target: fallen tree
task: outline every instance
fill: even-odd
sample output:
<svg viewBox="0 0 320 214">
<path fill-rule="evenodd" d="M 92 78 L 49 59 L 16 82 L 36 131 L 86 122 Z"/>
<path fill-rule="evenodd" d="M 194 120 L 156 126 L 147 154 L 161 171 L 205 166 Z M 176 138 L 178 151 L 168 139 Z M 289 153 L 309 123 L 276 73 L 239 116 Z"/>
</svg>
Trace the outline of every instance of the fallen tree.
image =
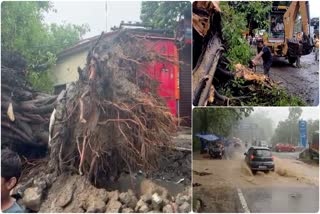
<svg viewBox="0 0 320 214">
<path fill-rule="evenodd" d="M 141 71 L 141 64 L 161 57 L 154 54 L 152 49 L 143 45 L 145 38 L 124 30 L 107 36 L 101 35 L 88 55 L 85 69 L 78 68 L 79 80 L 62 92 L 57 99 L 57 104 L 50 129 L 50 138 L 49 142 L 50 152 L 50 167 L 53 172 L 60 174 L 66 171 L 72 171 L 88 177 L 95 185 L 104 184 L 115 181 L 124 170 L 131 172 L 141 168 L 146 171 L 156 169 L 158 164 L 158 157 L 161 156 L 160 149 L 169 147 L 171 140 L 171 134 L 176 131 L 175 118 L 161 100 L 151 92 L 155 89 L 150 88 L 149 93 L 143 91 L 139 79 L 145 79 L 149 76 Z"/>
<path fill-rule="evenodd" d="M 1 82 L 1 126 L 2 136 L 1 134 L 2 147 L 7 146 L 25 156 L 44 155 L 47 147 L 49 119 L 55 104 L 56 96 L 46 94 L 33 90 L 26 80 L 26 62 L 19 54 L 2 51 Z M 40 149 L 41 153 L 37 153 Z"/>
<path fill-rule="evenodd" d="M 242 105 L 258 105 L 262 106 L 275 105 L 303 105 L 304 103 L 297 98 L 287 95 L 283 88 L 280 88 L 278 83 L 260 73 L 258 73 L 244 65 L 238 64 L 233 64 L 225 55 L 230 47 L 228 43 L 225 39 L 222 32 L 224 27 L 222 21 L 223 11 L 220 10 L 219 2 L 194 2 L 193 5 L 193 92 L 193 106 L 222 105 L 226 106 L 233 105 L 237 106 Z"/>
</svg>

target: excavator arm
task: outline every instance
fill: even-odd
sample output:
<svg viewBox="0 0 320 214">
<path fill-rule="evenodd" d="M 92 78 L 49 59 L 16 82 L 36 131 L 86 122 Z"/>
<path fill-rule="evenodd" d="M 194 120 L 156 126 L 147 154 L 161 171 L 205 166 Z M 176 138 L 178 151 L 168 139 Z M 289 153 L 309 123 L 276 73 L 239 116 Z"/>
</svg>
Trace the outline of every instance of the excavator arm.
<svg viewBox="0 0 320 214">
<path fill-rule="evenodd" d="M 312 44 L 310 43 L 309 28 L 309 20 L 310 22 L 309 13 L 309 1 L 292 1 L 288 9 L 284 15 L 285 40 L 288 45 L 284 48 L 284 52 L 287 52 L 288 57 L 295 57 L 298 55 L 306 55 L 311 53 L 312 48 Z M 297 18 L 299 11 L 301 18 L 301 26 L 302 24 L 301 32 L 303 32 L 303 35 L 300 33 L 296 35 L 294 31 L 295 26 L 295 22 Z M 296 53 L 298 49 L 300 53 Z M 296 41 L 300 41 L 299 43 Z M 300 47 L 298 47 L 300 43 Z"/>
<path fill-rule="evenodd" d="M 309 2 L 307 1 L 292 1 L 288 9 L 284 15 L 285 35 L 285 39 L 290 39 L 294 37 L 294 32 L 295 22 L 298 15 L 298 12 L 300 12 L 301 18 L 302 29 L 301 29 L 304 34 L 308 36 L 309 34 Z"/>
</svg>

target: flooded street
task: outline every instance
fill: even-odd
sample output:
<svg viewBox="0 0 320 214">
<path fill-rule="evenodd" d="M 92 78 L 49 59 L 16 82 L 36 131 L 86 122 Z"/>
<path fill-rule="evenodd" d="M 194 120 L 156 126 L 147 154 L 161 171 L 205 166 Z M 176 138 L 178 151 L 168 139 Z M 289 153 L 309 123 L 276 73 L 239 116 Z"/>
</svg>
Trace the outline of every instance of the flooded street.
<svg viewBox="0 0 320 214">
<path fill-rule="evenodd" d="M 201 212 L 247 212 L 245 211 L 255 212 L 317 212 L 318 208 L 319 195 L 318 191 L 319 185 L 319 167 L 306 164 L 293 158 L 280 158 L 275 155 L 275 172 L 263 173 L 265 172 L 258 172 L 254 176 L 244 161 L 243 149 L 235 151 L 227 148 L 224 160 L 209 159 L 196 152 L 194 154 L 193 169 L 194 171 L 193 176 L 194 192 L 195 200 L 200 200 L 203 204 Z M 203 175 L 198 172 L 208 172 Z"/>
<path fill-rule="evenodd" d="M 273 64 L 270 71 L 271 78 L 276 81 L 281 83 L 279 84 L 287 89 L 288 93 L 299 97 L 303 100 L 310 106 L 318 105 L 318 101 L 317 97 L 320 95 L 318 94 L 319 88 L 319 62 L 314 61 L 314 53 L 312 52 L 311 54 L 301 57 L 301 68 L 297 68 L 289 64 L 288 60 L 284 58 L 274 58 Z M 257 66 L 257 72 L 262 72 L 263 70 L 262 66 Z"/>
</svg>

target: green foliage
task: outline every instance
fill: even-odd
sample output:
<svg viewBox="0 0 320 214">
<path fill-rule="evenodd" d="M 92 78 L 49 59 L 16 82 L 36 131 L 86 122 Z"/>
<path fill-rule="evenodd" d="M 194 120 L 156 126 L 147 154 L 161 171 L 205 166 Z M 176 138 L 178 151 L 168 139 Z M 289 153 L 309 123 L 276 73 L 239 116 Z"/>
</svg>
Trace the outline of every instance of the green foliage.
<svg viewBox="0 0 320 214">
<path fill-rule="evenodd" d="M 287 143 L 295 145 L 298 145 L 300 136 L 299 135 L 299 127 L 298 122 L 299 124 L 299 119 L 302 113 L 302 109 L 298 107 L 293 107 L 295 108 L 289 108 L 289 115 L 287 119 L 279 122 L 274 134 L 272 138 L 272 142 L 273 144 L 282 143 Z"/>
<path fill-rule="evenodd" d="M 195 136 L 196 133 L 204 132 L 208 132 L 213 133 L 218 135 L 227 136 L 230 134 L 232 125 L 235 124 L 244 117 L 248 117 L 253 110 L 253 108 L 194 108 L 193 111 L 193 123 L 192 127 L 193 131 L 193 136 L 194 148 L 197 148 L 198 140 Z"/>
<path fill-rule="evenodd" d="M 216 88 L 220 94 L 223 94 L 228 97 L 232 98 L 231 105 L 252 106 L 303 106 L 307 104 L 300 98 L 292 95 L 290 95 L 286 92 L 284 88 L 277 87 L 275 86 L 271 89 L 263 86 L 259 87 L 253 85 L 249 85 L 243 78 L 237 78 L 223 85 L 217 85 Z"/>
<path fill-rule="evenodd" d="M 244 2 L 237 1 L 236 1 L 228 3 L 237 11 L 246 14 L 246 19 L 248 23 L 252 24 L 252 22 L 258 23 L 257 24 L 257 28 L 262 29 L 267 29 L 269 26 L 269 19 L 267 19 L 267 14 L 271 11 L 272 5 L 272 1 L 242 1 Z"/>
<path fill-rule="evenodd" d="M 1 49 L 14 52 L 18 52 L 28 61 L 28 78 L 32 85 L 37 89 L 46 92 L 52 91 L 52 82 L 49 78 L 48 74 L 35 74 L 32 72 L 48 72 L 51 66 L 55 65 L 57 54 L 65 48 L 74 44 L 81 39 L 81 37 L 90 29 L 85 25 L 77 26 L 79 25 L 64 24 L 60 25 L 54 24 L 49 25 L 43 22 L 44 14 L 50 11 L 55 11 L 51 2 L 45 1 L 14 1 L 10 2 L 2 2 L 1 7 Z"/>
<path fill-rule="evenodd" d="M 268 26 L 268 22 L 265 17 L 267 13 L 271 8 L 271 3 L 262 2 L 254 1 L 248 2 L 220 2 L 221 11 L 224 13 L 222 15 L 223 37 L 226 42 L 228 50 L 225 55 L 231 62 L 231 66 L 235 64 L 240 63 L 246 65 L 253 58 L 254 52 L 244 37 L 243 34 L 248 27 L 248 21 L 253 20 L 258 23 L 261 28 L 265 28 Z"/>
<path fill-rule="evenodd" d="M 53 93 L 53 84 L 54 84 L 50 77 L 49 72 L 50 71 L 45 71 L 41 72 L 29 72 L 27 75 L 27 79 L 32 85 L 35 90 L 37 90 L 51 94 Z"/>
<path fill-rule="evenodd" d="M 226 2 L 221 2 L 220 7 L 223 12 L 222 17 L 222 23 L 223 29 L 222 27 L 223 38 L 227 44 L 227 48 L 226 57 L 230 60 L 232 65 L 239 63 L 243 64 L 247 64 L 252 57 L 253 56 L 253 52 L 247 42 L 243 37 L 243 32 L 247 27 L 246 14 L 241 12 L 237 11 Z"/>
<path fill-rule="evenodd" d="M 313 136 L 316 131 L 319 131 L 319 119 L 315 120 L 308 120 L 307 123 L 307 133 L 308 139 L 309 145 L 312 140 Z"/>
<path fill-rule="evenodd" d="M 141 12 L 140 18 L 145 25 L 154 27 L 155 28 L 160 28 L 166 30 L 168 30 L 170 35 L 173 35 L 177 25 L 178 21 L 182 19 L 185 13 L 189 13 L 191 17 L 191 3 L 187 1 L 142 1 Z"/>
</svg>

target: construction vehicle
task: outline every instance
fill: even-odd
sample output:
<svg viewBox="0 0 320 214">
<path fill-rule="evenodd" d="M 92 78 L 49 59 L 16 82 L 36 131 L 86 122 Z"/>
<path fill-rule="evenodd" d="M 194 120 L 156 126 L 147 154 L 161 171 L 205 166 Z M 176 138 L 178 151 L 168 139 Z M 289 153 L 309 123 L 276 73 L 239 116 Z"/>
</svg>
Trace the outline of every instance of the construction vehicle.
<svg viewBox="0 0 320 214">
<path fill-rule="evenodd" d="M 303 55 L 307 55 L 311 53 L 313 48 L 312 40 L 309 33 L 310 33 L 309 24 L 310 20 L 309 13 L 309 1 L 279 1 L 277 2 L 273 2 L 272 10 L 269 14 L 270 21 L 270 25 L 268 34 L 265 34 L 263 38 L 264 44 L 269 47 L 274 57 L 286 57 L 291 65 L 296 62 L 297 58 Z"/>
</svg>

